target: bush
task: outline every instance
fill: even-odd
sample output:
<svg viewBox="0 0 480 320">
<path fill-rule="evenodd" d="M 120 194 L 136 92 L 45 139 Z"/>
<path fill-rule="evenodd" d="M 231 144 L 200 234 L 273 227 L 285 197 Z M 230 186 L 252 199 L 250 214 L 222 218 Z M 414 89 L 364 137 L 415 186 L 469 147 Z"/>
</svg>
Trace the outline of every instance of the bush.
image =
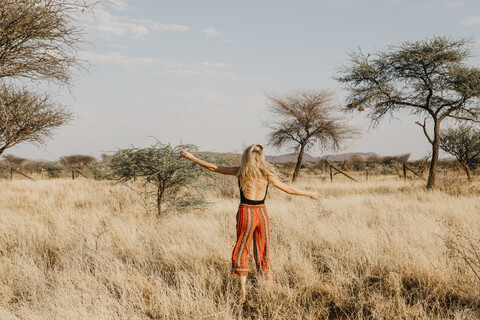
<svg viewBox="0 0 480 320">
<path fill-rule="evenodd" d="M 88 172 L 92 175 L 95 180 L 101 180 L 108 179 L 112 177 L 113 173 L 108 163 L 108 161 L 104 162 L 94 162 L 90 163 L 87 167 Z"/>
<path fill-rule="evenodd" d="M 47 162 L 43 164 L 43 169 L 46 171 L 50 178 L 56 178 L 61 177 L 62 173 L 65 168 L 61 163 L 57 162 Z"/>
<path fill-rule="evenodd" d="M 10 171 L 11 165 L 8 161 L 4 160 L 0 160 L 0 178 L 4 178 L 5 179 L 10 178 Z"/>
<path fill-rule="evenodd" d="M 238 188 L 237 181 L 229 177 L 211 172 L 207 170 L 202 170 L 202 172 L 205 172 L 205 179 L 199 181 L 205 189 L 212 190 L 217 193 L 220 197 L 227 198 L 237 198 L 239 193 Z M 234 166 L 239 166 L 241 161 L 241 154 L 221 153 L 207 152 L 209 153 L 202 153 L 196 154 L 197 157 L 203 160 L 214 164 L 220 166 L 225 166 L 229 167 Z"/>
<path fill-rule="evenodd" d="M 179 152 L 184 149 L 189 150 L 196 150 L 196 146 L 190 145 L 178 145 L 173 147 L 169 144 L 163 144 L 159 142 L 148 148 L 141 149 L 137 148 L 123 149 L 114 154 L 108 161 L 109 165 L 115 176 L 119 181 L 125 182 L 138 179 L 142 181 L 142 191 L 137 191 L 137 193 L 142 195 L 145 201 L 152 197 L 156 198 L 156 203 L 157 213 L 160 217 L 162 210 L 162 203 L 166 202 L 169 208 L 184 208 L 186 204 L 191 207 L 206 203 L 202 196 L 198 196 L 198 191 L 194 195 L 185 190 L 185 186 L 191 186 L 197 182 L 200 171 L 200 167 L 194 163 L 185 159 L 180 158 Z"/>
<path fill-rule="evenodd" d="M 40 161 L 27 161 L 27 163 L 23 165 L 24 170 L 30 174 L 35 173 L 40 174 L 42 171 L 42 167 L 43 169 L 44 162 Z"/>
</svg>

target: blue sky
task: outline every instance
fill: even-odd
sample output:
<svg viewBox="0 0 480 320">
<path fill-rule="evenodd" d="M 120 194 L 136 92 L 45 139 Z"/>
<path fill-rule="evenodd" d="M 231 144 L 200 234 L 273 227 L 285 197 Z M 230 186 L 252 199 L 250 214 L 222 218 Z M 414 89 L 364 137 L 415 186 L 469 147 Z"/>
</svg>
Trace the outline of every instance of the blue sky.
<svg viewBox="0 0 480 320">
<path fill-rule="evenodd" d="M 79 55 L 90 62 L 89 71 L 77 74 L 71 90 L 48 87 L 59 101 L 69 106 L 78 117 L 74 122 L 55 131 L 55 136 L 43 147 L 20 145 L 6 151 L 25 158 L 54 160 L 66 154 L 89 154 L 97 157 L 102 153 L 133 145 L 143 147 L 154 143 L 153 136 L 163 142 L 196 144 L 203 151 L 240 152 L 247 144 L 266 143 L 268 129 L 262 124 L 270 118 L 265 106 L 269 94 L 285 94 L 297 89 L 332 89 L 341 105 L 346 93 L 333 78 L 340 66 L 348 62 L 347 52 L 361 48 L 366 53 L 408 40 L 419 40 L 438 35 L 455 38 L 473 37 L 475 43 L 470 65 L 480 66 L 480 2 L 476 0 L 405 0 L 231 1 L 115 0 L 113 5 L 104 3 L 96 6 L 94 17 L 85 14 L 79 16 L 78 22 L 84 29 L 89 45 L 84 45 Z M 420 127 L 413 123 L 419 118 L 401 113 L 397 119 L 385 119 L 378 128 L 369 130 L 369 120 L 359 113 L 343 116 L 351 123 L 359 127 L 363 135 L 346 145 L 342 152 L 376 152 L 382 156 L 409 153 L 416 159 L 428 154 L 430 147 Z M 328 154 L 330 150 L 313 149 L 308 152 L 313 155 Z M 291 151 L 267 148 L 268 155 Z"/>
</svg>

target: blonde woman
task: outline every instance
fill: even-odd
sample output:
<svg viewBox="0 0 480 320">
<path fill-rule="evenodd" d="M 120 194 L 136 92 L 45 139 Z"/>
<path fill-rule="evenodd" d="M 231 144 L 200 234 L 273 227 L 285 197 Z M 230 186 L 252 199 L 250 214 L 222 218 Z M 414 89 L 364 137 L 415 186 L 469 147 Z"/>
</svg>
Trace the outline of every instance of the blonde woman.
<svg viewBox="0 0 480 320">
<path fill-rule="evenodd" d="M 240 279 L 240 287 L 242 298 L 246 298 L 246 279 L 248 272 L 248 262 L 250 247 L 253 239 L 254 258 L 258 268 L 268 280 L 272 277 L 272 270 L 269 257 L 270 238 L 269 229 L 269 220 L 264 202 L 267 194 L 269 183 L 283 191 L 292 195 L 307 196 L 317 201 L 321 196 L 317 193 L 300 190 L 287 185 L 278 179 L 278 175 L 276 171 L 266 160 L 262 145 L 255 144 L 246 148 L 239 167 L 222 167 L 203 161 L 186 151 L 181 151 L 181 156 L 192 161 L 209 170 L 218 173 L 237 177 L 240 191 L 240 203 L 237 215 L 237 241 L 232 253 L 232 274 L 238 275 Z"/>
</svg>

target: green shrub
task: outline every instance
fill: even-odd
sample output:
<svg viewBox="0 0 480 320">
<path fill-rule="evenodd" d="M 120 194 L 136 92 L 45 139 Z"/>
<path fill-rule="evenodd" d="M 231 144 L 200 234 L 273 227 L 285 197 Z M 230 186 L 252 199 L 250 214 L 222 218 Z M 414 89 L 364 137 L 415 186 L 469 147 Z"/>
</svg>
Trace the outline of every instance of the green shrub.
<svg viewBox="0 0 480 320">
<path fill-rule="evenodd" d="M 9 162 L 5 160 L 0 160 L 0 178 L 4 178 L 5 179 L 10 178 L 10 170 L 11 166 Z"/>
<path fill-rule="evenodd" d="M 43 168 L 47 173 L 50 178 L 57 178 L 62 176 L 63 171 L 65 168 L 61 163 L 57 162 L 46 162 L 43 164 Z"/>
</svg>

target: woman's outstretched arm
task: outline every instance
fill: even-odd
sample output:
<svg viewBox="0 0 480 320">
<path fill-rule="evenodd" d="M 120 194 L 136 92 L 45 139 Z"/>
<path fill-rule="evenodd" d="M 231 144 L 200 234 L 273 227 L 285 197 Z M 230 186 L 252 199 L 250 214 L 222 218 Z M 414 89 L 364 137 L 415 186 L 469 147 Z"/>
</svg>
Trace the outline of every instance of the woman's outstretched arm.
<svg viewBox="0 0 480 320">
<path fill-rule="evenodd" d="M 294 188 L 281 181 L 276 177 L 270 175 L 269 180 L 274 186 L 283 191 L 290 194 L 295 195 L 303 196 L 307 196 L 315 200 L 318 200 L 321 196 L 320 194 L 313 192 L 306 191 Z"/>
<path fill-rule="evenodd" d="M 188 151 L 182 150 L 180 153 L 181 156 L 196 163 L 205 168 L 213 172 L 214 172 L 227 175 L 236 175 L 238 171 L 239 167 L 223 167 L 212 164 L 197 158 L 192 154 Z"/>
</svg>

